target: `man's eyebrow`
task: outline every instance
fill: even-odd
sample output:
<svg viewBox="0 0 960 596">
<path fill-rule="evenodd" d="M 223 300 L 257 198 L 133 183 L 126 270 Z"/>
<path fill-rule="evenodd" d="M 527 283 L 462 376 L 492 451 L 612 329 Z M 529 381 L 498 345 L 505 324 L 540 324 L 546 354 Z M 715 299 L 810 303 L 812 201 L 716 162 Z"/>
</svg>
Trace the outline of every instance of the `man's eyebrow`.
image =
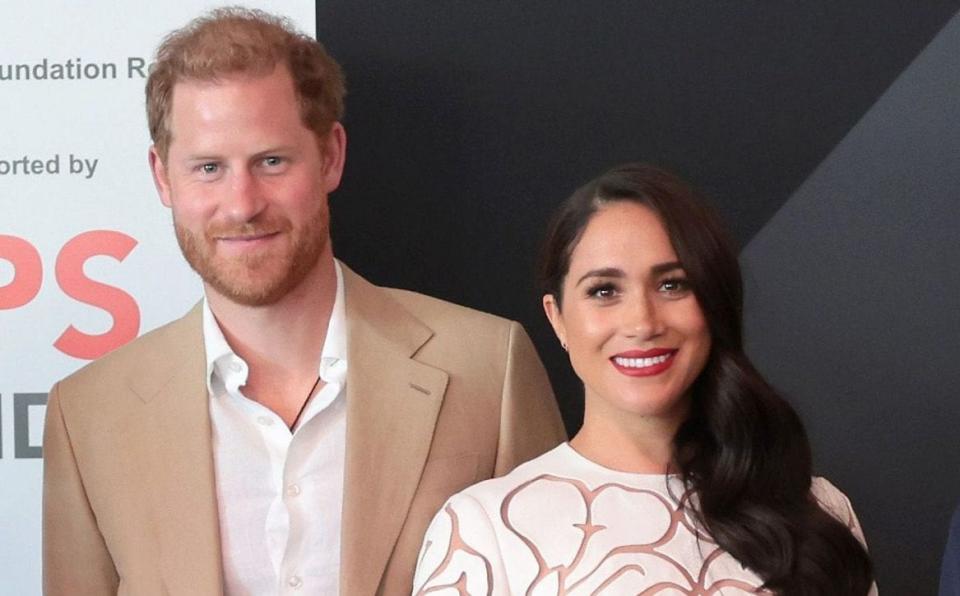
<svg viewBox="0 0 960 596">
<path fill-rule="evenodd" d="M 279 153 L 290 153 L 294 151 L 295 147 L 291 145 L 281 145 L 279 146 L 271 147 L 262 151 L 255 153 L 252 157 L 253 160 L 261 159 L 268 156 Z"/>
<path fill-rule="evenodd" d="M 199 162 L 214 161 L 218 161 L 222 158 L 214 154 L 201 154 L 196 154 L 188 155 L 183 157 L 183 162 Z"/>
</svg>

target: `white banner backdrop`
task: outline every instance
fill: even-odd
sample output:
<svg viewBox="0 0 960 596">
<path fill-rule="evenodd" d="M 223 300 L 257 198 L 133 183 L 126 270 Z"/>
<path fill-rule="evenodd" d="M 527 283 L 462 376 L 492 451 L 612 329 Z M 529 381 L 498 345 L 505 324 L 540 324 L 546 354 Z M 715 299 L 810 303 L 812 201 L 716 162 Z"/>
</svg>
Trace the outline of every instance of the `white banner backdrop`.
<svg viewBox="0 0 960 596">
<path fill-rule="evenodd" d="M 0 480 L 0 593 L 24 595 L 40 593 L 42 434 L 47 391 L 54 381 L 142 333 L 183 314 L 201 295 L 200 282 L 184 263 L 175 242 L 169 213 L 158 201 L 147 167 L 148 136 L 144 111 L 143 87 L 152 52 L 163 35 L 218 3 L 193 0 L 139 1 L 132 2 L 38 0 L 0 4 Z M 315 4 L 313 0 L 260 1 L 248 5 L 290 17 L 302 31 L 315 36 Z"/>
</svg>

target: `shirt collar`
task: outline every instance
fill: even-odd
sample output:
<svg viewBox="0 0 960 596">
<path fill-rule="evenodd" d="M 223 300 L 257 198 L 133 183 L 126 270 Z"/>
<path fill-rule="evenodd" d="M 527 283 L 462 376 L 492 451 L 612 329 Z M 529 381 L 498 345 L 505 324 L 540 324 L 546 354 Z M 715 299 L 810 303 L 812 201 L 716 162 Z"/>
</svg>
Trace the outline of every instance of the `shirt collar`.
<svg viewBox="0 0 960 596">
<path fill-rule="evenodd" d="M 206 362 L 206 379 L 208 392 L 211 396 L 219 394 L 224 391 L 235 391 L 246 383 L 248 372 L 248 365 L 230 347 L 209 305 L 205 294 L 202 306 L 202 325 Z M 342 270 L 338 261 L 334 260 L 336 279 L 336 293 L 318 368 L 318 375 L 327 384 L 345 382 L 347 368 L 347 351 L 345 305 Z"/>
</svg>

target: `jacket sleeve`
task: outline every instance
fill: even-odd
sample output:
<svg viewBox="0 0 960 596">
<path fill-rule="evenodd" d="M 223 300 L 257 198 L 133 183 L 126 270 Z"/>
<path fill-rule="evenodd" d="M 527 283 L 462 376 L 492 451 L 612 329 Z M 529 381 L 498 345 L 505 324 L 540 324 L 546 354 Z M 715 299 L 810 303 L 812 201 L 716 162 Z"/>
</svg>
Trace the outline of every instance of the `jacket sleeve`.
<svg viewBox="0 0 960 596">
<path fill-rule="evenodd" d="M 67 594 L 102 595 L 117 593 L 119 577 L 89 503 L 63 412 L 57 383 L 51 390 L 48 397 L 43 443 L 44 466 L 43 475 L 43 593 L 48 596 Z"/>
<path fill-rule="evenodd" d="M 517 322 L 511 322 L 500 414 L 500 430 L 494 475 L 499 476 L 507 473 L 520 464 L 542 454 L 567 439 L 553 392 L 547 375 L 532 343 L 523 328 Z"/>
</svg>

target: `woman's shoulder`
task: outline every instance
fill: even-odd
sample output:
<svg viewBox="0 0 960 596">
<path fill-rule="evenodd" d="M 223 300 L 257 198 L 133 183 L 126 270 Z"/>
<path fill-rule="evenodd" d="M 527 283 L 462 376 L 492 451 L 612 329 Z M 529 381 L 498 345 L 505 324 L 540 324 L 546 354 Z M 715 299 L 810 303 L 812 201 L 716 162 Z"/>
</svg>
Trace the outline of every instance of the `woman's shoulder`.
<svg viewBox="0 0 960 596">
<path fill-rule="evenodd" d="M 852 533 L 863 545 L 867 544 L 859 521 L 849 498 L 844 493 L 828 480 L 822 477 L 813 477 L 811 485 L 811 493 L 818 503 L 820 507 L 849 528 Z"/>
<path fill-rule="evenodd" d="M 843 523 L 849 527 L 855 519 L 852 506 L 848 497 L 831 482 L 827 479 L 823 477 L 813 477 L 811 483 L 811 493 L 822 508 Z"/>
<path fill-rule="evenodd" d="M 811 493 L 822 509 L 830 514 L 847 527 L 855 538 L 866 548 L 866 539 L 859 521 L 849 498 L 830 481 L 822 477 L 813 477 L 811 484 Z M 876 583 L 870 589 L 869 596 L 874 596 L 878 594 Z"/>
<path fill-rule="evenodd" d="M 564 443 L 541 455 L 518 466 L 506 475 L 485 480 L 464 489 L 450 498 L 450 502 L 474 501 L 482 504 L 487 503 L 499 503 L 510 493 L 518 487 L 534 479 L 545 476 L 570 474 L 567 450 L 571 449 Z"/>
</svg>

